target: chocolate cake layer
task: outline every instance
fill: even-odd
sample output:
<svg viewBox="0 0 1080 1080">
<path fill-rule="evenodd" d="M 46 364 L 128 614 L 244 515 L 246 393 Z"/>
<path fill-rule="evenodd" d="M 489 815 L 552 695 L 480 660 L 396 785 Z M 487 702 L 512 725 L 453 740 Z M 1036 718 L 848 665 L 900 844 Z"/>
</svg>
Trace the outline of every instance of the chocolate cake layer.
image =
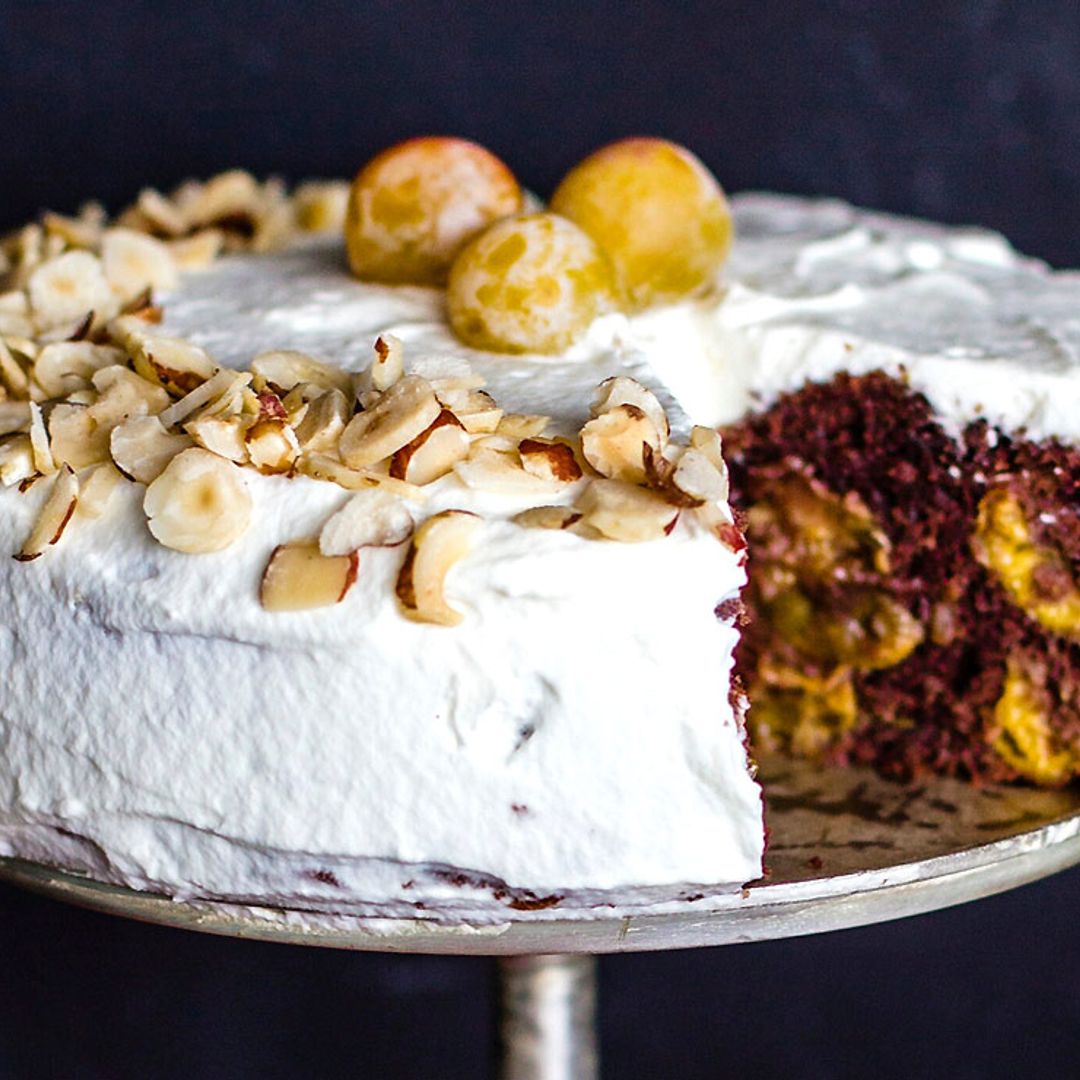
<svg viewBox="0 0 1080 1080">
<path fill-rule="evenodd" d="M 885 774 L 905 779 L 927 771 L 983 779 L 1024 779 L 1047 784 L 1066 783 L 1080 768 L 1080 577 L 1080 450 L 1053 442 L 1035 443 L 974 422 L 956 439 L 937 421 L 926 399 L 889 375 L 877 372 L 859 376 L 845 374 L 780 397 L 770 409 L 725 432 L 735 497 L 747 517 L 751 556 L 750 623 L 738 660 L 754 705 L 749 716 L 758 741 L 836 760 L 872 764 Z"/>
</svg>

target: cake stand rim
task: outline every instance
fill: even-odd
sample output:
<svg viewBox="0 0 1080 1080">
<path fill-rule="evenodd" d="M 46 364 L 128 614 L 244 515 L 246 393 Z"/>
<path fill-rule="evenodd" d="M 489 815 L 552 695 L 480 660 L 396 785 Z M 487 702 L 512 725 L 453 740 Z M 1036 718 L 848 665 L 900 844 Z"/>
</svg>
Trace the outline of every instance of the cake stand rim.
<svg viewBox="0 0 1080 1080">
<path fill-rule="evenodd" d="M 457 955 L 601 954 L 715 946 L 778 939 L 859 927 L 935 911 L 1016 888 L 1080 863 L 1080 811 L 1049 820 L 1009 837 L 927 858 L 800 881 L 761 883 L 710 898 L 709 907 L 651 914 L 511 919 L 489 925 L 405 918 L 332 916 L 304 910 L 203 900 L 175 900 L 167 896 L 109 884 L 48 865 L 0 856 L 0 881 L 76 906 L 152 924 L 236 938 L 359 951 Z"/>
</svg>

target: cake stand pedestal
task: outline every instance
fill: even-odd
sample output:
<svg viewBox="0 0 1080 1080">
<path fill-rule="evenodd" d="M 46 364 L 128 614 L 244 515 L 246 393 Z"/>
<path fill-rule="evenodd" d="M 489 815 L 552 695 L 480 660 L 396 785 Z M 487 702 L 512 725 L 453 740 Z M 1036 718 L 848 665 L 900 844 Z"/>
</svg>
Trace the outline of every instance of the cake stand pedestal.
<svg viewBox="0 0 1080 1080">
<path fill-rule="evenodd" d="M 109 886 L 37 864 L 0 859 L 0 879 L 81 906 L 159 924 L 245 938 L 345 949 L 499 956 L 503 1080 L 592 1080 L 599 1075 L 595 1023 L 595 954 L 722 945 L 818 933 L 918 914 L 1011 889 L 1080 862 L 1080 790 L 1047 791 L 991 786 L 979 788 L 940 778 L 902 787 L 862 770 L 825 770 L 786 760 L 762 762 L 771 834 L 768 878 L 743 890 L 685 902 L 666 913 L 615 917 L 558 910 L 492 924 L 490 910 L 475 924 L 443 924 L 430 919 L 312 918 L 312 913 L 209 902 L 176 902 L 161 896 Z"/>
<path fill-rule="evenodd" d="M 599 1076 L 596 1022 L 596 958 L 585 953 L 499 958 L 499 1051 L 501 1080 L 596 1080 Z"/>
</svg>

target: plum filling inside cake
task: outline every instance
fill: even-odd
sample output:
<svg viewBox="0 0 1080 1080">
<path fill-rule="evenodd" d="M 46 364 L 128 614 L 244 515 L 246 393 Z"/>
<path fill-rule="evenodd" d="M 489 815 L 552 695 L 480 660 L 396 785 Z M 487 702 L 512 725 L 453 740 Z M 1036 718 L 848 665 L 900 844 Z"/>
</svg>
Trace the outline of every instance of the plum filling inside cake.
<svg viewBox="0 0 1080 1080">
<path fill-rule="evenodd" d="M 955 438 L 939 423 L 925 398 L 889 375 L 877 372 L 861 376 L 843 374 L 780 397 L 772 407 L 725 432 L 735 498 L 745 515 L 750 548 L 749 621 L 738 659 L 753 705 L 749 715 L 756 744 L 844 762 L 872 764 L 887 775 L 906 778 L 928 772 L 984 779 L 1064 784 L 1080 771 L 1080 450 L 1049 441 L 1035 443 L 975 421 Z"/>
</svg>

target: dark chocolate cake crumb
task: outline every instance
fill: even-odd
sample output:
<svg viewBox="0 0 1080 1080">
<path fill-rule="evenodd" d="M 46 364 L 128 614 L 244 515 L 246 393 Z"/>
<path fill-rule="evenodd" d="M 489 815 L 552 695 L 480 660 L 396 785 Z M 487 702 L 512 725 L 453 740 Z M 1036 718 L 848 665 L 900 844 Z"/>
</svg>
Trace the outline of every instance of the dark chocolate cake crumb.
<svg viewBox="0 0 1080 1080">
<path fill-rule="evenodd" d="M 1080 642 L 1055 635 L 1022 609 L 978 559 L 973 541 L 980 502 L 989 489 L 1004 485 L 1021 504 L 1034 542 L 1060 554 L 1060 563 L 1041 569 L 1033 584 L 1042 598 L 1066 595 L 1080 580 L 1080 450 L 1052 441 L 1037 443 L 991 431 L 983 420 L 971 425 L 957 442 L 936 422 L 927 399 L 881 371 L 863 376 L 845 374 L 781 397 L 771 409 L 724 433 L 735 502 L 745 513 L 784 476 L 803 474 L 835 496 L 855 498 L 888 540 L 888 568 L 873 570 L 867 562 L 838 569 L 833 580 L 815 583 L 808 591 L 814 610 L 840 610 L 855 585 L 871 586 L 903 607 L 923 630 L 922 641 L 899 662 L 876 670 L 855 670 L 852 676 L 859 720 L 824 751 L 832 760 L 873 765 L 885 775 L 905 780 L 930 772 L 979 780 L 1014 780 L 1020 773 L 990 746 L 994 708 L 1001 697 L 1010 660 L 1019 663 L 1045 702 L 1056 741 L 1080 751 Z M 738 665 L 753 694 L 760 687 L 755 675 L 763 659 L 822 677 L 830 664 L 802 654 L 761 619 L 761 584 L 755 581 L 755 561 L 765 566 L 784 538 L 756 534 L 750 514 L 751 582 L 747 602 L 751 623 L 738 652 Z"/>
<path fill-rule="evenodd" d="M 723 601 L 716 606 L 714 613 L 718 620 L 724 622 L 734 622 L 742 617 L 744 613 L 744 606 L 741 600 L 737 596 Z"/>
<path fill-rule="evenodd" d="M 326 869 L 319 869 L 307 872 L 307 876 L 313 880 L 325 885 L 331 886 L 337 888 L 342 888 L 341 883 L 334 873 Z"/>
</svg>

